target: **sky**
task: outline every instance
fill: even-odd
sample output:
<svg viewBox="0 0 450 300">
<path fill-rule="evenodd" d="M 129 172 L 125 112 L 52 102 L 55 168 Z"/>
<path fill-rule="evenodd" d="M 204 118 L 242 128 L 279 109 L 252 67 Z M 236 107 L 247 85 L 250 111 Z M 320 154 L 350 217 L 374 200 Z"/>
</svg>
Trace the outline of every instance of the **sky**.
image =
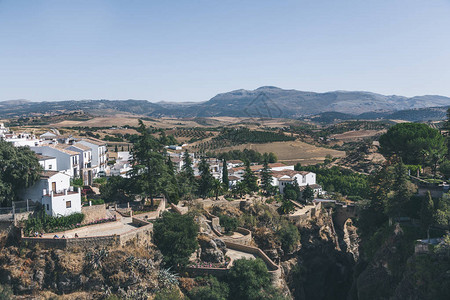
<svg viewBox="0 0 450 300">
<path fill-rule="evenodd" d="M 305 1 L 229 0 L 214 1 L 88 0 L 0 0 L 0 100 L 23 99 L 39 101 L 95 99 L 145 99 L 151 101 L 205 101 L 219 93 L 240 89 L 252 89 L 268 85 L 288 89 L 322 92 L 337 90 L 355 90 L 409 96 L 428 94 L 450 96 L 450 0 L 309 0 Z"/>
</svg>

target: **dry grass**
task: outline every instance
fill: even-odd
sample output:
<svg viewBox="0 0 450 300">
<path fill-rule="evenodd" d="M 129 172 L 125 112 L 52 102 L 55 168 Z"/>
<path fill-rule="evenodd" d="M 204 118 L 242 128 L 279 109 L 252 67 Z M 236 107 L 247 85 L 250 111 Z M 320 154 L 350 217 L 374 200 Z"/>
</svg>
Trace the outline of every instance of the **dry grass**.
<svg viewBox="0 0 450 300">
<path fill-rule="evenodd" d="M 354 141 L 363 139 L 387 132 L 386 131 L 386 130 L 359 130 L 355 131 L 350 131 L 340 134 L 336 134 L 331 136 L 331 138 L 334 138 L 338 140 L 349 141 Z"/>
<path fill-rule="evenodd" d="M 270 152 L 274 152 L 277 156 L 279 162 L 290 164 L 299 162 L 303 165 L 315 164 L 324 161 L 326 155 L 329 154 L 334 157 L 345 157 L 345 152 L 319 147 L 298 141 L 289 141 L 287 142 L 279 142 L 260 144 L 246 144 L 230 147 L 222 148 L 217 152 L 224 152 L 237 149 L 239 150 L 250 149 L 255 150 L 261 153 Z"/>
</svg>

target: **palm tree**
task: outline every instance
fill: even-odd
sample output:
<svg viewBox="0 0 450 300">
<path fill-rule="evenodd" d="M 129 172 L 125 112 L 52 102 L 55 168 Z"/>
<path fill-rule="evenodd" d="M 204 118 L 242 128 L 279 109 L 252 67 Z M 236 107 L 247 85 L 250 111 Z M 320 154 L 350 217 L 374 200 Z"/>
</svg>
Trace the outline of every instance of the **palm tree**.
<svg viewBox="0 0 450 300">
<path fill-rule="evenodd" d="M 223 186 L 220 180 L 216 179 L 213 179 L 212 186 L 213 191 L 214 191 L 215 198 L 216 202 L 218 200 L 218 196 L 223 190 Z"/>
</svg>

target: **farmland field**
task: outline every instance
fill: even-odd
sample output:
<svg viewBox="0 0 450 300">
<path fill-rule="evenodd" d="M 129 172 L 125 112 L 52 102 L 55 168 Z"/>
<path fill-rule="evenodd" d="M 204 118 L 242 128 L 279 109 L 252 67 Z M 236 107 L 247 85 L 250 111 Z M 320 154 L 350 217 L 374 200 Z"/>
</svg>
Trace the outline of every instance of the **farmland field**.
<svg viewBox="0 0 450 300">
<path fill-rule="evenodd" d="M 387 130 L 358 130 L 354 131 L 348 131 L 344 133 L 331 135 L 330 137 L 338 140 L 349 141 L 353 141 L 363 139 L 387 132 L 385 131 Z"/>
<path fill-rule="evenodd" d="M 295 163 L 299 162 L 303 165 L 308 165 L 323 162 L 323 161 L 328 153 L 334 157 L 344 157 L 346 152 L 314 146 L 300 141 L 288 141 L 286 142 L 277 142 L 261 144 L 244 144 L 236 146 L 219 149 L 215 152 L 226 152 L 232 150 L 237 150 L 250 149 L 255 150 L 261 153 L 268 152 L 272 152 L 276 154 L 279 162 L 290 163 Z"/>
</svg>

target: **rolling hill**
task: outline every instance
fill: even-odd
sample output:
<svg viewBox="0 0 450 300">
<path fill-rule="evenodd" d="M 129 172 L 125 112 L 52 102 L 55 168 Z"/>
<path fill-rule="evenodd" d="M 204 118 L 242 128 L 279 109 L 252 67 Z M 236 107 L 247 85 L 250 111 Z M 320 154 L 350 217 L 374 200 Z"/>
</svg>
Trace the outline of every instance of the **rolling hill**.
<svg viewBox="0 0 450 300">
<path fill-rule="evenodd" d="M 176 103 L 172 102 L 151 102 L 144 100 L 86 100 L 76 101 L 72 100 L 49 102 L 34 102 L 19 100 L 6 101 L 0 102 L 0 118 L 27 116 L 37 114 L 73 111 L 83 111 L 99 115 L 106 115 L 118 112 L 124 112 L 155 117 L 215 117 L 220 116 L 261 118 L 265 117 L 280 118 L 296 118 L 333 113 L 339 114 L 343 118 L 353 118 L 357 116 L 362 119 L 383 118 L 406 118 L 411 121 L 435 119 L 440 118 L 445 111 L 444 107 L 450 105 L 450 98 L 442 96 L 429 95 L 425 96 L 407 97 L 393 95 L 389 96 L 368 92 L 350 91 L 337 91 L 322 93 L 280 89 L 276 87 L 267 86 L 252 90 L 238 90 L 219 94 L 205 102 Z"/>
</svg>

